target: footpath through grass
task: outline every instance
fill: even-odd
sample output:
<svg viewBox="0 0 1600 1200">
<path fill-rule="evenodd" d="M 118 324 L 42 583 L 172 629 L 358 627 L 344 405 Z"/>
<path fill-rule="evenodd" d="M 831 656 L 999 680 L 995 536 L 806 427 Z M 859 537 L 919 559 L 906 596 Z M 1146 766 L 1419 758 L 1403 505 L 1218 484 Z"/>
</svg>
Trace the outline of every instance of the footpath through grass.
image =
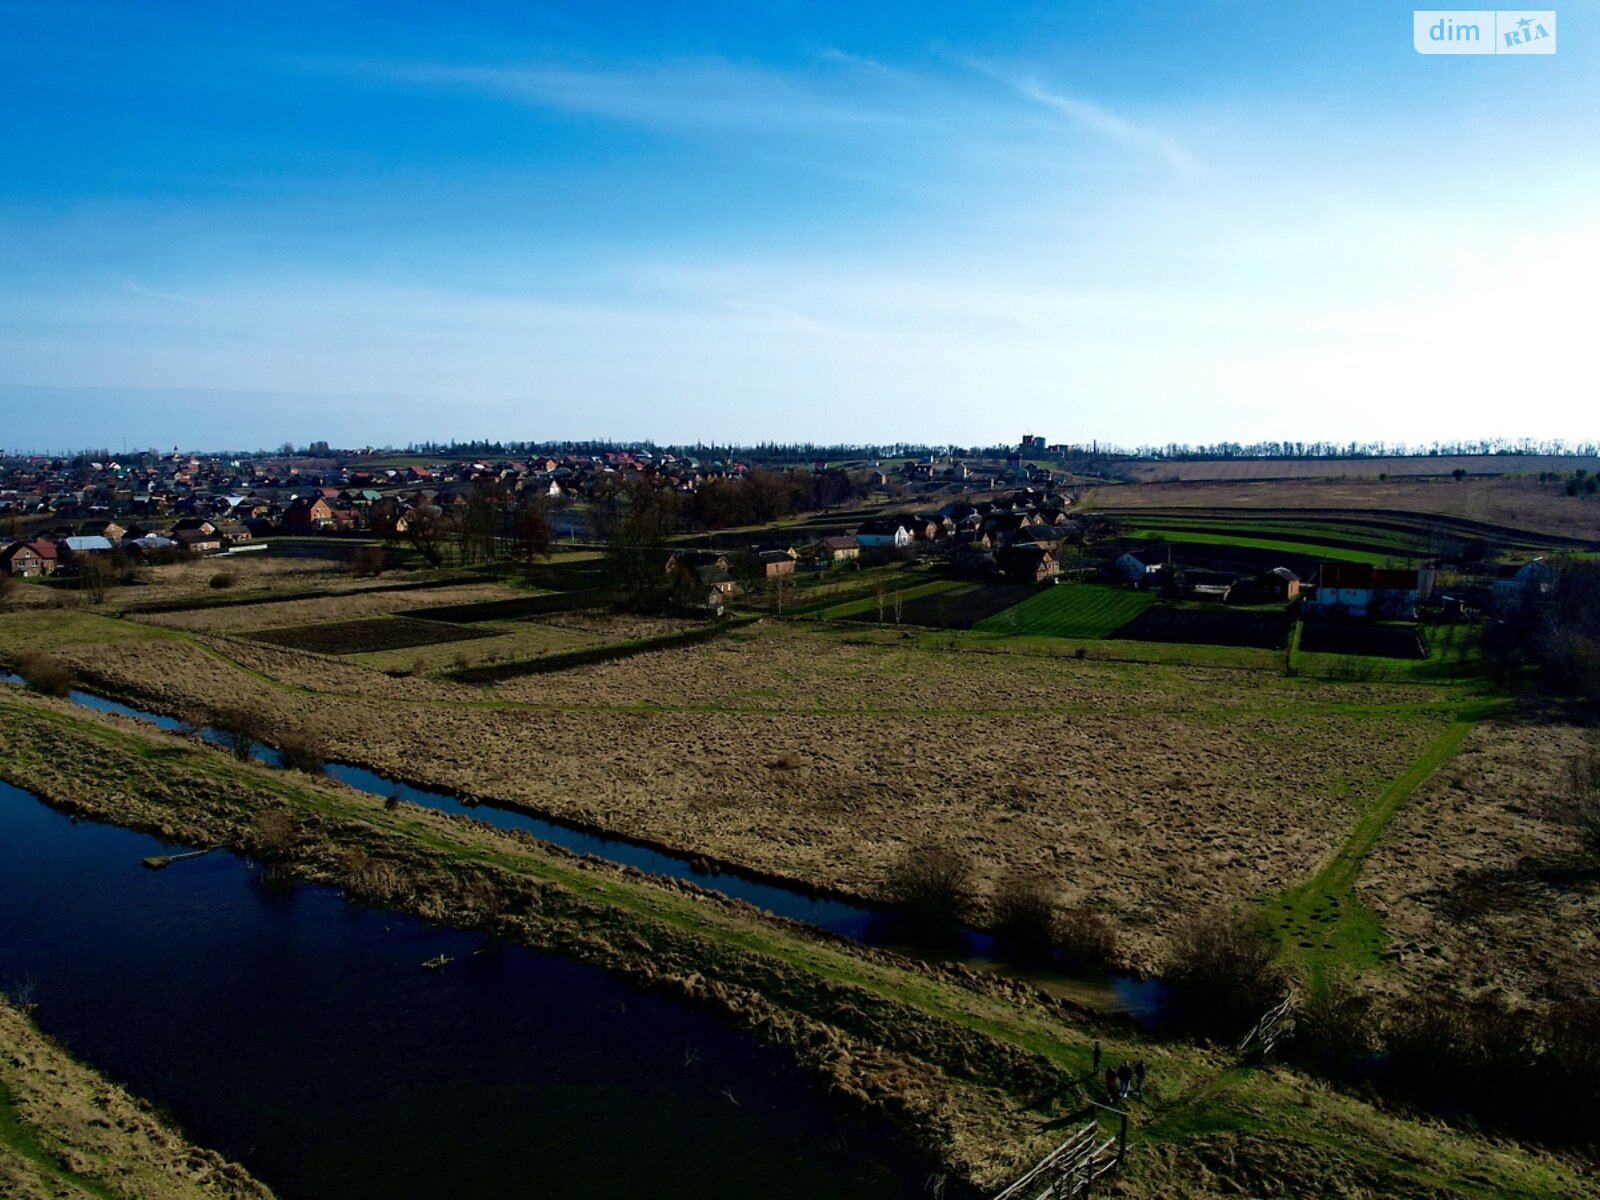
<svg viewBox="0 0 1600 1200">
<path fill-rule="evenodd" d="M 1325 988 L 1330 969 L 1365 970 L 1379 966 L 1385 945 L 1385 933 L 1376 916 L 1357 900 L 1354 886 L 1363 864 L 1400 808 L 1416 789 L 1454 754 L 1479 719 L 1497 706 L 1489 705 L 1462 710 L 1403 775 L 1394 781 L 1362 814 L 1355 827 L 1330 862 L 1311 879 L 1265 902 L 1273 940 L 1277 942 L 1286 961 L 1304 968 L 1306 980 L 1314 992 Z"/>
</svg>

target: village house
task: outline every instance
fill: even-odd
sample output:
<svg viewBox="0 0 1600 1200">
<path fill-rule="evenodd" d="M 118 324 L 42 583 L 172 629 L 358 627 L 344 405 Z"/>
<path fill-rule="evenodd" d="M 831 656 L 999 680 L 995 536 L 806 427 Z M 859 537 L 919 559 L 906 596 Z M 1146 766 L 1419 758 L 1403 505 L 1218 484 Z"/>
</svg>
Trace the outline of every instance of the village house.
<svg viewBox="0 0 1600 1200">
<path fill-rule="evenodd" d="M 1017 544 L 1006 548 L 996 554 L 995 561 L 1008 581 L 1019 583 L 1041 583 L 1055 578 L 1060 573 L 1054 554 L 1041 546 Z"/>
<path fill-rule="evenodd" d="M 221 534 L 208 528 L 191 528 L 175 531 L 172 536 L 177 545 L 187 552 L 198 554 L 207 554 L 220 552 L 224 546 Z"/>
<path fill-rule="evenodd" d="M 1255 577 L 1237 580 L 1229 589 L 1224 599 L 1226 603 L 1241 604 L 1262 604 L 1292 600 L 1299 596 L 1301 591 L 1301 579 L 1289 568 L 1280 566 Z"/>
<path fill-rule="evenodd" d="M 104 536 L 75 536 L 62 539 L 58 542 L 58 551 L 63 562 L 68 563 L 92 557 L 108 557 L 114 550 L 112 543 Z"/>
<path fill-rule="evenodd" d="M 757 558 L 764 577 L 769 579 L 792 574 L 796 567 L 797 556 L 793 548 L 780 550 L 768 550 L 759 552 Z"/>
<path fill-rule="evenodd" d="M 58 564 L 58 555 L 55 546 L 47 541 L 40 540 L 33 542 L 17 542 L 0 551 L 0 569 L 10 576 L 32 578 L 47 576 L 54 573 Z"/>
<path fill-rule="evenodd" d="M 840 535 L 821 538 L 816 548 L 816 558 L 830 566 L 836 566 L 855 561 L 859 558 L 860 546 L 856 538 L 851 535 Z"/>
<path fill-rule="evenodd" d="M 1167 567 L 1171 557 L 1169 546 L 1153 546 L 1123 553 L 1111 564 L 1111 573 L 1139 587 L 1149 581 Z"/>
<path fill-rule="evenodd" d="M 902 549 L 910 545 L 913 539 L 911 533 L 899 518 L 874 518 L 863 522 L 856 532 L 855 538 L 860 548 L 886 547 L 896 549 Z"/>
</svg>

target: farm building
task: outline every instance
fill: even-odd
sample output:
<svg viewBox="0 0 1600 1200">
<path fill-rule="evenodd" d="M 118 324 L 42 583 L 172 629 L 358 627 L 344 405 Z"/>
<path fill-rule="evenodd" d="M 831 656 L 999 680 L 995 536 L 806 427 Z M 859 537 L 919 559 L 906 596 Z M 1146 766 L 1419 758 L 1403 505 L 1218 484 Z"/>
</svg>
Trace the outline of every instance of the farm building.
<svg viewBox="0 0 1600 1200">
<path fill-rule="evenodd" d="M 1555 572 L 1546 558 L 1538 557 L 1520 565 L 1501 568 L 1492 583 L 1492 597 L 1497 608 L 1513 608 L 1526 597 L 1546 594 L 1551 590 Z"/>
<path fill-rule="evenodd" d="M 1377 568 L 1365 563 L 1328 562 L 1322 565 L 1315 588 L 1305 601 L 1304 611 L 1307 616 L 1325 618 L 1367 619 L 1372 618 L 1409 619 L 1416 617 L 1416 603 L 1432 594 L 1433 569 L 1393 569 Z"/>
</svg>

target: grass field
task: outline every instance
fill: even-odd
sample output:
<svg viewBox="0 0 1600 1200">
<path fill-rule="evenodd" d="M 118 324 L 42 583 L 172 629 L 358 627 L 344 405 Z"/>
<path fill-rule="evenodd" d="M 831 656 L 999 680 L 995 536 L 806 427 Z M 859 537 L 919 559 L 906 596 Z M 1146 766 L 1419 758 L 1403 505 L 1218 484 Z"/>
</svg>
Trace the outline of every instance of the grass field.
<svg viewBox="0 0 1600 1200">
<path fill-rule="evenodd" d="M 973 628 L 980 632 L 1035 636 L 1094 639 L 1107 637 L 1156 602 L 1152 595 L 1116 586 L 1093 584 L 1072 584 L 1043 588 L 1020 604 L 977 623 Z"/>
</svg>

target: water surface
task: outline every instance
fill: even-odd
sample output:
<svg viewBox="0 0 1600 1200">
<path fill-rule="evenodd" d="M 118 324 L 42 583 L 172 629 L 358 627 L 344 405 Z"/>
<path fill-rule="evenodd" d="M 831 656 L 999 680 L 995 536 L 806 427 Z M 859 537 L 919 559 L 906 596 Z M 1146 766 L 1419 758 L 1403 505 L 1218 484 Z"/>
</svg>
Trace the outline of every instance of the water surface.
<svg viewBox="0 0 1600 1200">
<path fill-rule="evenodd" d="M 329 888 L 265 885 L 254 868 L 223 853 L 148 871 L 142 858 L 173 851 L 147 835 L 66 817 L 12 786 L 0 784 L 0 986 L 34 1000 L 39 1024 L 81 1059 L 170 1111 L 194 1139 L 240 1161 L 285 1197 L 839 1197 L 926 1196 L 931 1166 L 889 1124 L 852 1118 L 831 1105 L 788 1057 L 673 999 L 643 993 L 594 968 L 389 913 L 352 905 Z M 454 959 L 443 971 L 422 970 L 420 963 L 442 953 Z"/>
</svg>

